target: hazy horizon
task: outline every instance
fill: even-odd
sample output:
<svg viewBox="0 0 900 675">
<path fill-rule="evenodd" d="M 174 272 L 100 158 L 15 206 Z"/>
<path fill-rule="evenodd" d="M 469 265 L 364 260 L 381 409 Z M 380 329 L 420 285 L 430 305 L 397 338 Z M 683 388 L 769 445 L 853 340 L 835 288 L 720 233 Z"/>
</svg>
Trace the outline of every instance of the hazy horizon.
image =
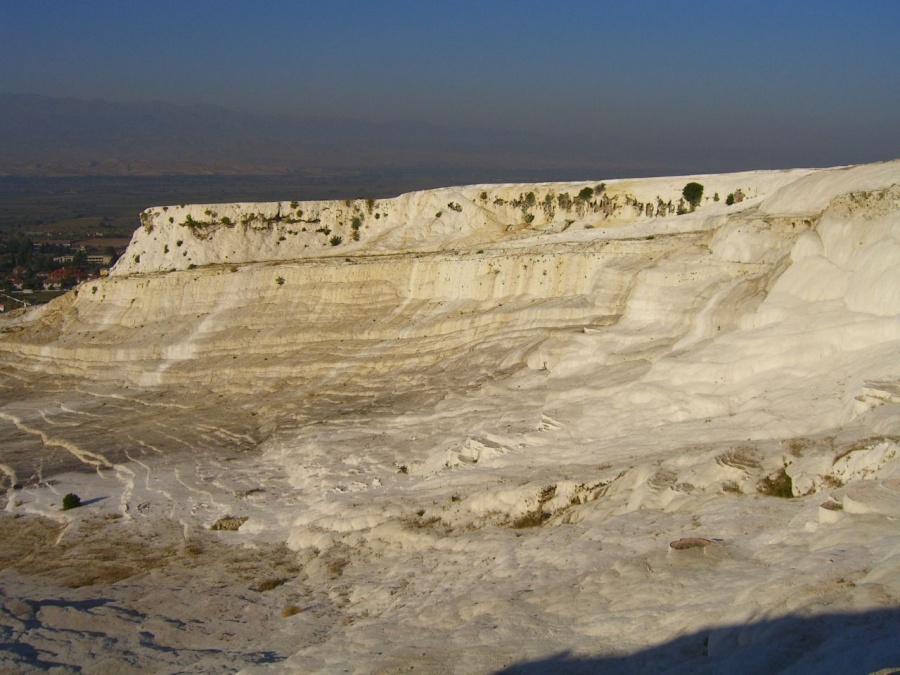
<svg viewBox="0 0 900 675">
<path fill-rule="evenodd" d="M 124 4 L 105 0 L 80 5 L 61 2 L 23 3 L 0 0 L 0 92 L 113 102 L 161 102 L 179 106 L 211 105 L 255 115 L 382 124 L 431 125 L 436 129 L 472 129 L 511 134 L 520 146 L 531 133 L 551 142 L 533 161 L 562 164 L 573 147 L 584 146 L 604 155 L 604 163 L 637 169 L 681 165 L 711 170 L 822 166 L 876 161 L 900 157 L 900 94 L 893 85 L 900 79 L 900 46 L 893 31 L 900 22 L 900 5 L 893 3 L 792 2 L 751 4 L 570 2 L 554 7 L 539 2 L 437 3 L 393 2 L 387 6 L 353 2 L 272 2 L 263 6 L 216 2 Z"/>
</svg>

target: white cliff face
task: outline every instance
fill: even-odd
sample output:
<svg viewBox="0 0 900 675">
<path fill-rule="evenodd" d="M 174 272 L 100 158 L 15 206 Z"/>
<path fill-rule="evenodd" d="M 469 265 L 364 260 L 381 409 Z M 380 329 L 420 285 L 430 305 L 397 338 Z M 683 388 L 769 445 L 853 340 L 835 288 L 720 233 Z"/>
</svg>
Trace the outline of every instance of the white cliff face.
<svg viewBox="0 0 900 675">
<path fill-rule="evenodd" d="M 148 209 L 141 216 L 142 228 L 138 229 L 128 250 L 113 269 L 113 276 L 179 270 L 214 264 L 237 264 L 367 254 L 387 254 L 457 250 L 536 239 L 564 230 L 625 225 L 661 220 L 664 214 L 674 216 L 680 206 L 687 211 L 680 192 L 688 178 L 573 183 L 469 186 L 410 193 L 393 199 L 165 206 Z M 803 170 L 692 177 L 705 185 L 702 216 L 723 215 L 742 208 L 740 204 L 730 209 L 725 207 L 726 195 L 739 190 L 748 197 L 743 207 L 810 172 Z M 666 227 L 675 231 L 686 224 L 669 217 Z M 680 218 L 697 226 L 692 215 Z M 577 198 L 587 188 L 591 196 Z"/>
<path fill-rule="evenodd" d="M 900 539 L 895 525 L 900 457 L 900 162 L 843 168 L 581 183 L 445 188 L 374 201 L 173 206 L 150 209 L 112 275 L 1 327 L 0 435 L 8 511 L 71 519 L 75 534 L 89 511 L 60 516 L 50 489 L 11 490 L 24 476 L 60 473 L 58 493 L 77 489 L 122 520 L 122 532 L 184 532 L 178 549 L 225 515 L 248 518 L 231 537 L 250 547 L 285 541 L 301 562 L 277 572 L 278 588 L 248 599 L 243 587 L 197 583 L 205 565 L 216 578 L 234 572 L 217 558 L 174 557 L 178 582 L 156 575 L 154 593 L 174 600 L 196 585 L 220 609 L 237 602 L 259 616 L 252 628 L 226 623 L 224 608 L 202 616 L 207 636 L 219 630 L 280 655 L 282 672 L 383 669 L 413 663 L 432 673 L 453 662 L 464 672 L 490 672 L 531 659 L 537 667 L 736 672 L 876 670 L 900 662 L 889 624 L 900 606 Z M 18 640 L 52 652 L 67 624 L 49 617 Z M 102 588 L 145 616 L 171 616 L 134 592 L 139 582 Z M 122 653 L 146 669 L 158 666 L 159 651 L 122 637 Z M 704 199 L 695 211 L 677 215 L 680 192 L 689 180 L 704 184 Z M 108 616 L 109 634 L 131 635 L 131 621 L 122 614 Z M 85 664 L 93 660 L 87 636 L 70 649 Z M 167 667 L 219 666 L 210 654 Z M 286 604 L 303 608 L 299 622 L 277 616 Z M 28 598 L 27 573 L 21 570 L 15 597 Z M 178 617 L 187 627 L 196 617 L 186 599 Z M 95 475 L 61 473 L 76 466 L 90 466 Z M 856 619 L 815 618 L 854 611 Z M 570 649 L 571 659 L 543 661 Z"/>
</svg>

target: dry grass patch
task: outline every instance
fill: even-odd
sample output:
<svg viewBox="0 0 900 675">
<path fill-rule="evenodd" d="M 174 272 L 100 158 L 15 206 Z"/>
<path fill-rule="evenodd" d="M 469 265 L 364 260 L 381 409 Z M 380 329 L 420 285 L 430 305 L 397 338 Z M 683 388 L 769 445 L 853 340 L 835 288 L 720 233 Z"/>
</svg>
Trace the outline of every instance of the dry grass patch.
<svg viewBox="0 0 900 675">
<path fill-rule="evenodd" d="M 290 581 L 288 578 L 268 578 L 251 587 L 251 590 L 254 590 L 258 592 L 263 592 L 272 590 Z"/>
<path fill-rule="evenodd" d="M 673 550 L 678 550 L 701 549 L 713 544 L 713 541 L 709 539 L 700 537 L 685 537 L 671 542 L 669 545 Z"/>
<path fill-rule="evenodd" d="M 770 496 L 784 498 L 793 498 L 792 480 L 783 467 L 776 472 L 760 480 L 757 484 L 757 491 L 763 494 Z"/>
<path fill-rule="evenodd" d="M 286 545 L 262 545 L 253 549 L 228 546 L 206 530 L 197 529 L 185 540 L 183 526 L 179 523 L 161 519 L 150 524 L 130 521 L 111 521 L 100 515 L 68 526 L 34 516 L 12 516 L 0 513 L 0 569 L 13 568 L 20 573 L 45 579 L 50 583 L 73 588 L 110 584 L 158 569 L 184 570 L 203 568 L 222 577 L 248 584 L 256 582 L 258 590 L 269 590 L 295 578 L 302 572 L 302 562 Z"/>
<path fill-rule="evenodd" d="M 214 531 L 236 531 L 249 519 L 246 517 L 240 517 L 227 516 L 227 517 L 219 519 L 209 528 Z"/>
</svg>

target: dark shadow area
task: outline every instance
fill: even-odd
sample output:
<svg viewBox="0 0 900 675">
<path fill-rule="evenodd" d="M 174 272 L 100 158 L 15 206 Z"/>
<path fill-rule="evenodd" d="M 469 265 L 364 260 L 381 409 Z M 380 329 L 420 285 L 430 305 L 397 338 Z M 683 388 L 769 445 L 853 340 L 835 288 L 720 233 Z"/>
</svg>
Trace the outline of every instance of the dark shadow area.
<svg viewBox="0 0 900 675">
<path fill-rule="evenodd" d="M 80 507 L 85 507 L 105 500 L 109 497 L 105 496 L 97 497 L 87 500 L 81 501 Z"/>
<path fill-rule="evenodd" d="M 498 675 L 602 674 L 661 673 L 677 674 L 698 673 L 760 674 L 783 673 L 831 673 L 845 675 L 876 673 L 900 673 L 900 608 L 859 613 L 828 614 L 810 617 L 792 616 L 747 624 L 712 628 L 681 636 L 668 642 L 632 653 L 593 657 L 579 656 L 564 652 L 542 659 L 520 663 L 498 671 Z"/>
<path fill-rule="evenodd" d="M 16 643 L 6 643 L 0 642 L 0 654 L 3 654 L 8 664 L 15 664 L 23 667 L 27 666 L 29 670 L 44 670 L 48 671 L 56 669 L 66 669 L 66 664 L 61 662 L 45 660 L 40 657 L 40 652 L 34 647 L 28 644 Z M 17 671 L 12 670 L 6 671 L 6 670 L 1 671 L 12 673 Z"/>
</svg>

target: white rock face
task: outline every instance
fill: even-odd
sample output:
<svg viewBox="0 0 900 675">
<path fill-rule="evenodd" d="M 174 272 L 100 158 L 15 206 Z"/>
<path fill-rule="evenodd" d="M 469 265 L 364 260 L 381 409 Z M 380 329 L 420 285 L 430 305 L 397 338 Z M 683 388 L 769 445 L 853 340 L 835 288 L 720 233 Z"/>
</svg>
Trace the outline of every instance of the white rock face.
<svg viewBox="0 0 900 675">
<path fill-rule="evenodd" d="M 75 587 L 57 549 L 28 540 L 30 566 L 3 561 L 0 624 L 8 644 L 22 645 L 0 662 L 24 670 L 34 652 L 71 667 L 298 672 L 382 672 L 412 665 L 425 672 L 565 672 L 872 672 L 900 664 L 895 628 L 900 617 L 900 530 L 896 528 L 900 432 L 900 161 L 859 167 L 562 184 L 470 186 L 411 193 L 391 200 L 172 206 L 149 209 L 113 274 L 28 314 L 0 322 L 0 459 L 8 528 L 39 515 L 69 524 L 47 539 L 112 576 Z M 71 627 L 90 619 L 118 641 L 105 652 Z M 698 209 L 678 215 L 681 190 L 689 180 L 705 186 Z M 62 514 L 57 503 L 65 492 L 78 492 L 90 506 Z M 225 517 L 246 518 L 238 531 L 207 531 Z M 739 191 L 746 198 L 728 207 L 726 197 Z M 113 570 L 105 544 L 119 550 Z"/>
</svg>

